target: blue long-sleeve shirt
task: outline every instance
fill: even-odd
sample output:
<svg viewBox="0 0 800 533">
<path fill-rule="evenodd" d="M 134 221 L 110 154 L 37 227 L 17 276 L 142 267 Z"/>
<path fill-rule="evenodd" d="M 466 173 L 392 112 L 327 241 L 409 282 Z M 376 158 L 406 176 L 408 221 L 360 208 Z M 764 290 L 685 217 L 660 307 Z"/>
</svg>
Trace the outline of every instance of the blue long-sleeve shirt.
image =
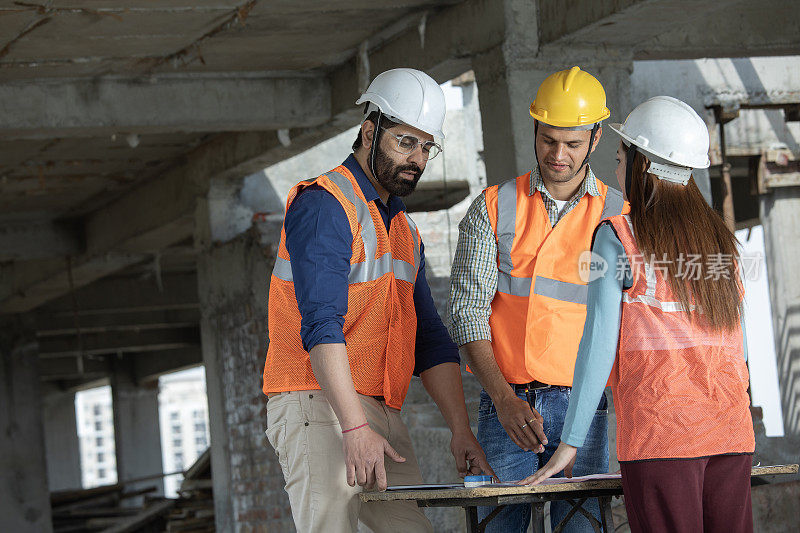
<svg viewBox="0 0 800 533">
<path fill-rule="evenodd" d="M 604 276 L 588 282 L 587 315 L 577 357 L 573 381 L 573 386 L 560 441 L 578 448 L 583 445 L 615 360 L 619 338 L 622 296 L 623 292 L 632 286 L 632 273 L 623 247 L 610 225 L 606 224 L 598 228 L 592 250 L 606 261 L 609 268 Z M 745 360 L 747 358 L 746 335 L 743 342 Z M 742 314 L 742 331 L 745 336 L 744 318 Z"/>
<path fill-rule="evenodd" d="M 304 189 L 294 200 L 287 211 L 284 223 L 287 249 L 290 255 L 295 292 L 301 317 L 301 338 L 306 351 L 321 343 L 345 343 L 343 328 L 348 306 L 348 280 L 353 238 L 345 211 L 337 199 L 322 187 L 314 185 Z M 460 363 L 458 351 L 435 308 L 425 273 L 424 245 L 420 242 L 420 265 L 414 288 L 413 296 L 417 321 L 414 376 L 445 361 Z M 390 195 L 387 205 L 382 202 L 372 184 L 355 158 L 351 154 L 343 164 L 353 174 L 367 201 L 375 203 L 388 230 L 392 219 L 406 208 L 401 199 Z"/>
</svg>

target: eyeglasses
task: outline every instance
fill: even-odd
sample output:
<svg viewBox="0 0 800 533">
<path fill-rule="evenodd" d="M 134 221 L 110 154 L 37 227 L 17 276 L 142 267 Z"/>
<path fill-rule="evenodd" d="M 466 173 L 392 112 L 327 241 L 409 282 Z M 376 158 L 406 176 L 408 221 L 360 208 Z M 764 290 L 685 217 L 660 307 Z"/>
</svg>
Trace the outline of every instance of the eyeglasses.
<svg viewBox="0 0 800 533">
<path fill-rule="evenodd" d="M 423 143 L 420 139 L 412 135 L 399 135 L 389 132 L 384 126 L 379 127 L 397 140 L 397 145 L 396 150 L 400 153 L 406 155 L 410 154 L 415 151 L 417 147 L 421 145 L 422 154 L 429 160 L 435 158 L 442 150 L 441 145 L 432 141 L 427 141 Z"/>
</svg>

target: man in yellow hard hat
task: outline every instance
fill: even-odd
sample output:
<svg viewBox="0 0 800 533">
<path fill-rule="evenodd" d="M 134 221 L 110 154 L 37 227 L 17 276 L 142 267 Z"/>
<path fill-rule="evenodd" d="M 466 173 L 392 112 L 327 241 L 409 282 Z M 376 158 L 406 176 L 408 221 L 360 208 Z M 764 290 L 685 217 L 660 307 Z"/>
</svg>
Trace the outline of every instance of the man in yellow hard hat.
<svg viewBox="0 0 800 533">
<path fill-rule="evenodd" d="M 603 218 L 620 214 L 624 205 L 622 194 L 599 181 L 587 163 L 602 135 L 601 121 L 610 116 L 603 87 L 595 77 L 577 67 L 555 73 L 543 81 L 530 108 L 537 167 L 524 175 L 486 189 L 472 204 L 462 222 L 451 277 L 451 334 L 482 386 L 477 437 L 500 480 L 522 480 L 546 463 L 559 444 L 573 378 L 573 370 L 586 316 L 587 279 L 582 279 L 579 264 L 581 254 L 590 248 L 594 229 Z M 607 402 L 604 396 L 594 412 L 580 414 L 594 418 L 571 474 L 583 475 L 608 471 Z M 487 531 L 525 532 L 531 517 L 530 505 L 509 505 L 489 522 Z M 563 531 L 594 531 L 589 520 L 577 512 Z M 568 502 L 553 502 L 551 512 L 553 527 L 559 524 L 572 507 Z M 583 506 L 599 520 L 599 509 L 595 499 Z M 484 518 L 492 508 L 482 508 L 479 514 Z"/>
</svg>

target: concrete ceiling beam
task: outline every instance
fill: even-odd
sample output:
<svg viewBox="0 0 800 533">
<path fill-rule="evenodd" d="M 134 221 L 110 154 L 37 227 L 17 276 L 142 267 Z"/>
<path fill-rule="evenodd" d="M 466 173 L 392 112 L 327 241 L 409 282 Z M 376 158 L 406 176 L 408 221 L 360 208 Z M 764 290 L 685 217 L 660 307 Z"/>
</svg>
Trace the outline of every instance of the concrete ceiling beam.
<svg viewBox="0 0 800 533">
<path fill-rule="evenodd" d="M 20 313 L 29 311 L 48 301 L 63 295 L 73 288 L 77 288 L 129 266 L 145 261 L 149 257 L 142 254 L 118 253 L 111 252 L 90 257 L 85 255 L 67 259 L 50 259 L 31 261 L 19 261 L 0 265 L 0 278 L 3 282 L 0 286 L 0 313 Z"/>
<path fill-rule="evenodd" d="M 168 373 L 186 369 L 203 364 L 202 351 L 198 345 L 198 347 L 173 350 L 169 352 L 169 357 L 165 357 L 158 353 L 152 353 L 132 355 L 133 359 L 133 378 L 136 383 L 144 383 L 150 381 L 156 380 L 162 375 Z"/>
<path fill-rule="evenodd" d="M 115 79 L 47 80 L 0 83 L 0 138 L 16 138 L 93 137 L 116 134 L 131 135 L 126 138 L 132 147 L 139 143 L 134 135 L 173 132 L 255 131 L 314 126 L 330 120 L 330 87 L 326 77 L 278 78 L 243 74 L 235 77 L 166 76 L 141 80 Z"/>
<path fill-rule="evenodd" d="M 93 310 L 79 309 L 77 313 L 78 325 L 82 332 L 121 330 L 139 328 L 150 328 L 185 323 L 200 323 L 200 312 L 197 304 L 183 304 L 165 305 L 161 304 L 138 307 Z M 37 313 L 37 325 L 40 325 L 38 332 L 48 334 L 76 334 L 77 330 L 76 325 L 75 314 L 71 311 L 60 311 L 55 313 Z"/>
<path fill-rule="evenodd" d="M 81 369 L 77 358 L 73 357 L 66 357 L 64 358 L 39 358 L 38 363 L 40 378 L 44 381 L 56 381 L 80 379 L 85 379 L 93 381 L 108 376 L 108 364 L 104 359 L 90 358 L 84 358 Z"/>
<path fill-rule="evenodd" d="M 575 50 L 589 51 L 595 54 L 614 49 L 627 50 L 636 60 L 689 59 L 708 57 L 750 57 L 762 55 L 786 55 L 800 53 L 800 44 L 796 29 L 800 23 L 800 14 L 791 4 L 781 0 L 765 0 L 756 3 L 745 0 L 730 0 L 722 2 L 704 2 L 688 0 L 584 0 L 579 8 L 566 10 L 558 0 L 539 0 L 539 21 L 541 45 L 541 55 L 563 56 L 568 62 L 570 53 Z"/>
<path fill-rule="evenodd" d="M 44 221 L 27 221 L 23 222 L 10 222 L 0 224 L 0 261 L 16 261 L 80 255 L 84 250 L 84 246 L 81 229 L 78 225 L 64 222 Z"/>
<path fill-rule="evenodd" d="M 53 358 L 39 358 L 38 364 L 40 377 L 43 382 L 69 383 L 70 387 L 75 387 L 77 383 L 94 382 L 110 377 L 110 367 L 106 357 L 84 357 L 81 369 L 77 357 L 70 356 Z M 122 356 L 131 359 L 132 373 L 132 378 L 137 384 L 156 380 L 164 374 L 197 366 L 202 364 L 202 353 L 199 347 L 171 349 L 166 357 L 160 352 L 129 353 Z"/>
<path fill-rule="evenodd" d="M 427 70 L 437 81 L 444 82 L 470 69 L 472 57 L 503 44 L 505 37 L 506 12 L 491 0 L 472 0 L 420 15 L 420 24 L 402 28 L 393 40 L 381 37 L 380 46 L 366 51 L 366 60 L 354 58 L 329 74 L 329 120 L 318 126 L 290 129 L 288 136 L 280 140 L 275 131 L 234 133 L 218 136 L 187 153 L 183 164 L 144 184 L 89 215 L 84 219 L 87 255 L 98 258 L 110 252 L 127 254 L 144 254 L 165 248 L 192 236 L 197 199 L 206 196 L 211 180 L 239 178 L 302 152 L 357 124 L 362 111 L 353 105 L 359 94 L 359 84 L 363 85 L 381 71 L 401 65 Z M 5 301 L 11 296 L 0 291 L 0 311 L 32 308 L 69 291 L 64 272 L 53 272 L 51 280 L 41 280 L 49 289 L 33 298 L 14 297 L 14 301 Z M 29 294 L 31 287 L 24 282 L 11 284 L 12 294 Z"/>
<path fill-rule="evenodd" d="M 471 69 L 471 58 L 504 43 L 506 33 L 506 16 L 505 3 L 494 0 L 469 0 L 425 15 L 424 24 L 409 27 L 375 49 L 367 48 L 366 53 L 358 55 L 331 73 L 332 109 L 333 116 L 352 109 L 354 100 L 359 96 L 359 86 L 366 88 L 366 84 L 380 72 L 402 65 L 424 70 L 441 84 Z"/>
<path fill-rule="evenodd" d="M 118 354 L 164 351 L 191 347 L 199 350 L 200 344 L 200 334 L 198 324 L 173 328 L 136 331 L 89 333 L 81 334 L 79 347 L 78 336 L 39 337 L 39 357 L 46 359 L 66 357 L 76 357 L 81 353 L 87 356 L 96 356 Z"/>
<path fill-rule="evenodd" d="M 50 302 L 39 311 L 44 319 L 36 322 L 51 328 L 63 320 L 72 318 L 77 306 L 77 312 L 82 324 L 85 319 L 89 325 L 89 319 L 96 327 L 137 323 L 130 319 L 130 315 L 141 315 L 151 312 L 170 310 L 180 311 L 187 310 L 197 312 L 198 298 L 196 273 L 163 273 L 159 282 L 155 275 L 145 279 L 140 276 L 116 276 L 98 280 L 77 290 L 74 296 L 68 295 Z"/>
<path fill-rule="evenodd" d="M 585 0 L 577 3 L 569 9 L 566 9 L 563 0 L 538 0 L 539 38 L 542 44 L 553 42 L 585 28 L 607 23 L 607 17 L 623 12 L 632 6 L 639 4 L 647 3 L 648 0 Z"/>
</svg>

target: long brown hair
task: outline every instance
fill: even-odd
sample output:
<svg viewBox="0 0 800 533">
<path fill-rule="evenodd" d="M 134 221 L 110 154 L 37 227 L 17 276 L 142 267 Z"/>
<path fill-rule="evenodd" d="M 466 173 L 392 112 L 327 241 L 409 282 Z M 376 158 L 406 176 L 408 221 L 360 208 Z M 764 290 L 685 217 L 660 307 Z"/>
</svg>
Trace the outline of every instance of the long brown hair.
<svg viewBox="0 0 800 533">
<path fill-rule="evenodd" d="M 654 257 L 673 292 L 694 320 L 698 320 L 716 330 L 732 329 L 739 323 L 741 308 L 741 287 L 738 270 L 739 258 L 736 237 L 725 224 L 721 216 L 707 204 L 692 177 L 686 186 L 662 180 L 646 171 L 651 161 L 638 150 L 633 161 L 629 195 L 630 213 L 634 234 L 640 251 L 646 260 Z M 699 276 L 686 276 L 686 272 L 681 273 L 680 268 L 685 268 L 685 259 L 694 255 L 702 264 Z M 714 265 L 713 275 L 709 277 L 707 266 L 712 261 Z M 629 148 L 623 143 L 623 150 L 627 153 Z"/>
</svg>

